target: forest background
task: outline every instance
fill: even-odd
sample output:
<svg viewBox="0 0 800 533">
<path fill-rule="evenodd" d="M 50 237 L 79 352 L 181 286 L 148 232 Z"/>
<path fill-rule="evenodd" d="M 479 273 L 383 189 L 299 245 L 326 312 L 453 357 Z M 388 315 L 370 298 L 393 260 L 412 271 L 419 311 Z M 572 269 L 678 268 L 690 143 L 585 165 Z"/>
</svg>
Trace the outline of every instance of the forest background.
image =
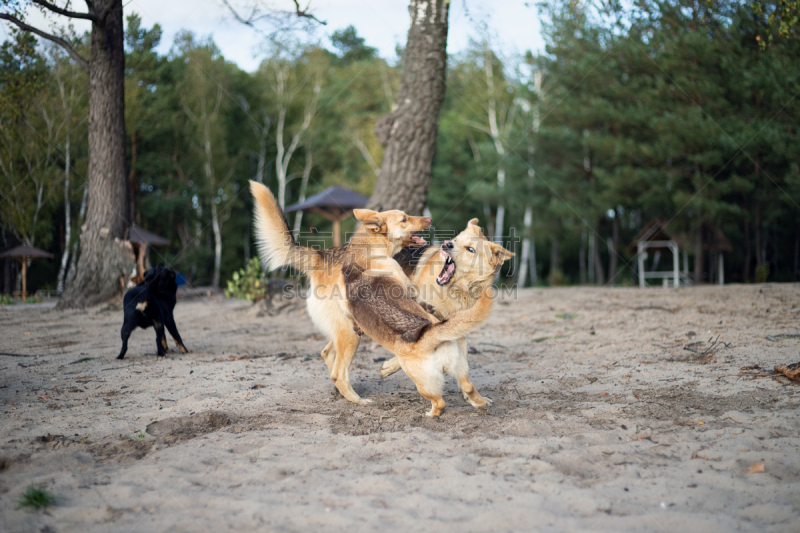
<svg viewBox="0 0 800 533">
<path fill-rule="evenodd" d="M 718 255 L 724 252 L 725 281 L 796 281 L 800 248 L 800 163 L 798 141 L 800 118 L 800 47 L 795 28 L 774 25 L 759 3 L 670 0 L 636 2 L 633 10 L 614 3 L 546 2 L 538 6 L 547 48 L 540 54 L 507 55 L 498 51 L 490 29 L 477 24 L 470 48 L 448 58 L 447 89 L 427 206 L 441 235 L 462 230 L 468 219 L 478 216 L 487 233 L 514 246 L 517 255 L 501 274 L 506 284 L 634 283 L 633 238 L 652 220 L 659 219 L 687 252 L 695 281 L 716 282 Z M 286 38 L 265 47 L 264 59 L 256 72 L 246 72 L 224 58 L 211 39 L 180 32 L 165 56 L 154 51 L 163 37 L 160 26 L 145 28 L 137 14 L 127 15 L 125 101 L 127 177 L 135 223 L 171 241 L 151 251 L 151 262 L 165 262 L 187 275 L 190 284 L 220 286 L 254 254 L 248 179 L 266 183 L 285 206 L 336 184 L 371 195 L 384 151 L 373 130 L 379 119 L 394 109 L 403 65 L 401 49 L 395 62 L 382 57 L 349 27 L 330 33 L 331 49 Z M 56 289 L 69 282 L 85 206 L 87 99 L 86 72 L 58 47 L 39 43 L 31 35 L 12 31 L 0 47 L 0 252 L 23 242 L 52 252 L 55 260 L 31 262 L 28 289 Z M 329 221 L 307 212 L 288 220 L 303 242 L 331 245 Z M 3 293 L 17 286 L 17 261 L 6 260 L 0 282 Z M 78 50 L 88 49 L 88 36 L 62 32 Z M 352 218 L 342 228 L 352 231 Z"/>
</svg>

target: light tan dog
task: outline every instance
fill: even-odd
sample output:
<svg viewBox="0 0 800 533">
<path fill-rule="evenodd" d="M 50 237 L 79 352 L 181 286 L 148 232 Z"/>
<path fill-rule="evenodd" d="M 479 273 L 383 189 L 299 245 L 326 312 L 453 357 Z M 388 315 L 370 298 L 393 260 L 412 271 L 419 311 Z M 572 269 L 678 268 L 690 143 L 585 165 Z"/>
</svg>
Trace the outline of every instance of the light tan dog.
<svg viewBox="0 0 800 533">
<path fill-rule="evenodd" d="M 472 307 L 486 288 L 490 286 L 503 263 L 515 255 L 498 244 L 488 241 L 478 225 L 478 219 L 471 219 L 464 230 L 452 240 L 445 241 L 440 247 L 432 246 L 413 248 L 405 248 L 394 256 L 412 283 L 419 291 L 420 297 L 435 308 L 435 316 L 441 320 L 455 313 Z M 380 371 L 381 377 L 385 378 L 401 369 L 399 361 L 395 358 L 383 363 Z M 467 357 L 467 340 L 465 336 L 457 340 L 462 356 Z"/>
<path fill-rule="evenodd" d="M 428 416 L 439 416 L 446 406 L 442 396 L 445 372 L 455 377 L 467 400 L 476 408 L 486 406 L 489 402 L 478 393 L 469 379 L 467 358 L 463 357 L 456 341 L 488 318 L 493 294 L 491 286 L 484 287 L 470 308 L 453 314 L 441 322 L 422 308 L 415 300 L 416 289 L 394 257 L 372 253 L 387 233 L 386 220 L 382 213 L 362 211 L 355 214 L 363 224 L 353 236 L 345 253 L 342 268 L 350 312 L 360 328 L 372 338 L 395 355 L 400 366 L 416 385 L 420 394 L 432 403 Z"/>
<path fill-rule="evenodd" d="M 300 245 L 296 242 L 272 193 L 263 185 L 251 180 L 250 185 L 255 202 L 254 219 L 255 236 L 263 264 L 271 271 L 287 265 L 309 276 L 310 288 L 307 300 L 307 308 L 314 323 L 332 342 L 320 353 L 329 369 L 331 379 L 343 396 L 354 403 L 365 404 L 371 400 L 364 400 L 354 391 L 350 382 L 349 368 L 360 341 L 359 336 L 354 330 L 354 323 L 349 311 L 341 267 L 348 245 L 341 246 L 321 251 Z M 371 254 L 391 257 L 404 247 L 426 244 L 424 239 L 412 234 L 430 227 L 431 218 L 408 216 L 399 210 L 380 213 L 364 210 L 355 210 L 357 218 L 379 215 L 383 222 L 383 233 L 374 237 L 371 247 Z"/>
</svg>

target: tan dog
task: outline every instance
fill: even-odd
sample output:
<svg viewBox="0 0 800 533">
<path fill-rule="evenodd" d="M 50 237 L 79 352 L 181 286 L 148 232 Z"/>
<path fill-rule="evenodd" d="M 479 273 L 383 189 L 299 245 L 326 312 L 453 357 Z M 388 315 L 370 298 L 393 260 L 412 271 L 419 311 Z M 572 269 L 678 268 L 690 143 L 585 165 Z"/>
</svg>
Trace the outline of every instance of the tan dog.
<svg viewBox="0 0 800 533">
<path fill-rule="evenodd" d="M 250 186 L 255 201 L 254 222 L 255 236 L 263 264 L 271 271 L 287 265 L 308 275 L 311 284 L 307 302 L 308 311 L 314 323 L 332 342 L 320 353 L 330 371 L 330 378 L 344 397 L 353 402 L 364 405 L 371 400 L 363 400 L 352 388 L 349 375 L 349 368 L 360 341 L 348 308 L 341 266 L 348 244 L 320 251 L 297 244 L 273 195 L 264 185 L 251 181 Z M 412 234 L 430 227 L 431 218 L 408 216 L 399 210 L 380 213 L 364 210 L 355 210 L 357 217 L 380 216 L 383 223 L 384 233 L 375 237 L 370 253 L 391 257 L 403 247 L 426 244 L 424 240 Z"/>
<path fill-rule="evenodd" d="M 362 212 L 355 212 L 362 225 L 352 238 L 346 251 L 342 267 L 350 312 L 360 328 L 373 339 L 396 355 L 399 365 L 414 382 L 420 394 L 432 403 L 428 416 L 439 416 L 446 406 L 442 396 L 445 372 L 456 378 L 467 400 L 475 407 L 485 407 L 488 403 L 477 391 L 469 379 L 467 359 L 462 356 L 456 341 L 486 320 L 491 310 L 492 286 L 485 287 L 471 308 L 453 314 L 442 322 L 425 311 L 415 300 L 413 294 L 416 289 L 393 257 L 374 253 L 388 231 L 383 214 Z"/>
<path fill-rule="evenodd" d="M 420 291 L 420 297 L 435 307 L 436 318 L 443 319 L 457 312 L 472 307 L 486 288 L 490 286 L 503 263 L 515 255 L 498 244 L 488 241 L 484 236 L 478 224 L 478 219 L 471 219 L 464 230 L 451 241 L 446 241 L 440 247 L 432 246 L 417 248 L 404 248 L 395 257 L 412 284 Z M 401 366 L 396 357 L 383 363 L 380 371 L 381 377 L 387 377 L 400 370 Z M 465 336 L 457 340 L 463 358 L 467 358 L 467 340 Z"/>
</svg>

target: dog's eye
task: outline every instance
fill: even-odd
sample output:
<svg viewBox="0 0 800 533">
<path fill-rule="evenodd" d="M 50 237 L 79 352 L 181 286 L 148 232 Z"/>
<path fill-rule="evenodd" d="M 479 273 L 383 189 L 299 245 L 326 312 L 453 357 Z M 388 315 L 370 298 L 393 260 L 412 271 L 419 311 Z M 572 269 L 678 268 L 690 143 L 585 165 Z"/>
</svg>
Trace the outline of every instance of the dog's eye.
<svg viewBox="0 0 800 533">
<path fill-rule="evenodd" d="M 475 249 L 472 247 L 468 247 L 465 249 L 471 253 L 475 253 Z"/>
<path fill-rule="evenodd" d="M 407 217 L 404 217 L 402 221 L 402 223 L 406 223 L 407 221 Z"/>
</svg>

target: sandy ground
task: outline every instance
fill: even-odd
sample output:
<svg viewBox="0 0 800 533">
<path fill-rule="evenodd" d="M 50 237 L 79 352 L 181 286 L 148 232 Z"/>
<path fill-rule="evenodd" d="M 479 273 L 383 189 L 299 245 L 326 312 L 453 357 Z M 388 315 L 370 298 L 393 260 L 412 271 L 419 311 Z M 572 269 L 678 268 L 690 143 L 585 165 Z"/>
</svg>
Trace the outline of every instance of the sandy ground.
<svg viewBox="0 0 800 533">
<path fill-rule="evenodd" d="M 499 301 L 489 322 L 471 335 L 471 377 L 481 393 L 495 400 L 491 414 L 480 415 L 463 401 L 450 380 L 446 411 L 438 421 L 422 416 L 429 407 L 402 373 L 380 381 L 376 359 L 389 355 L 373 342 L 363 342 L 351 373 L 356 391 L 375 402 L 367 407 L 352 405 L 335 393 L 318 353 L 325 344 L 301 306 L 291 305 L 275 316 L 259 314 L 259 307 L 220 297 L 181 298 L 176 309 L 177 325 L 192 354 L 155 358 L 154 330 L 134 332 L 126 360 L 118 362 L 120 306 L 68 313 L 49 308 L 0 308 L 0 351 L 39 356 L 0 358 L 0 531 L 321 531 L 629 531 L 800 531 L 800 386 L 770 375 L 773 365 L 800 361 L 800 338 L 766 340 L 765 335 L 800 332 L 800 284 L 667 289 L 530 289 Z M 56 505 L 42 513 L 19 508 L 19 495 L 32 483 L 56 495 Z M 685 350 L 706 351 L 710 337 L 719 341 L 708 357 Z M 764 472 L 750 472 L 763 462 Z"/>
</svg>

